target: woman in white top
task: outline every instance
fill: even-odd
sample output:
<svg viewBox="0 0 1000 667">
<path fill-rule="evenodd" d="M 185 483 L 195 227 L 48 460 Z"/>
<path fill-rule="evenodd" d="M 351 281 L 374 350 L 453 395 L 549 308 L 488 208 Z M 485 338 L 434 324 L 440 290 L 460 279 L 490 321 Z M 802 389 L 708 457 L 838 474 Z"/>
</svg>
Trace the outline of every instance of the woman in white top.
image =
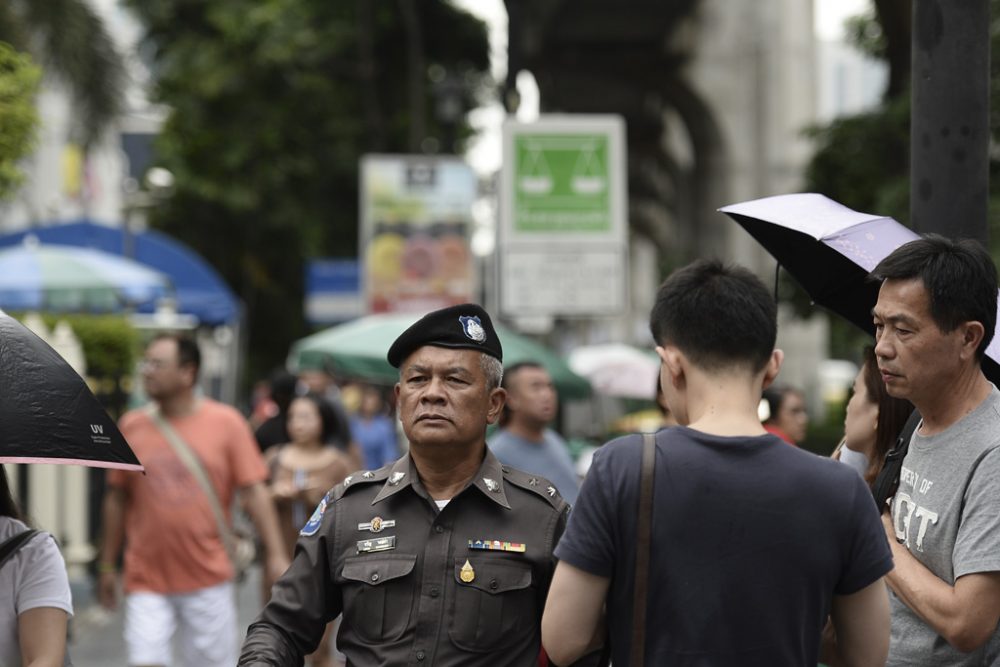
<svg viewBox="0 0 1000 667">
<path fill-rule="evenodd" d="M 64 561 L 52 537 L 47 534 L 39 534 L 28 540 L 0 568 L 0 667 L 63 667 L 65 658 L 68 619 L 73 614 L 70 590 Z M 0 464 L 0 543 L 28 529 L 21 517 L 10 490 L 4 469 Z"/>
<path fill-rule="evenodd" d="M 886 454 L 893 445 L 912 410 L 912 406 L 908 401 L 888 395 L 880 375 L 873 347 L 865 346 L 863 364 L 856 377 L 845 414 L 845 437 L 834 452 L 832 457 L 856 469 L 870 486 L 874 482 L 884 462 Z"/>
</svg>

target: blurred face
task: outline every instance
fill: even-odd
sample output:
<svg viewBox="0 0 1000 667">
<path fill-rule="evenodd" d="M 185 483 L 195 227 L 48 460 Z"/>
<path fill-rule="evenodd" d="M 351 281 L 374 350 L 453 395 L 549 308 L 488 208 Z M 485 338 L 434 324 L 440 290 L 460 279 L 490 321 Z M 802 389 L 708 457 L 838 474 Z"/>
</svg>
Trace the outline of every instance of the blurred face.
<svg viewBox="0 0 1000 667">
<path fill-rule="evenodd" d="M 315 370 L 305 370 L 300 373 L 299 377 L 303 385 L 307 388 L 308 392 L 319 394 L 324 394 L 332 383 L 332 377 L 323 371 Z"/>
<path fill-rule="evenodd" d="M 932 319 L 930 312 L 929 295 L 920 278 L 905 280 L 885 280 L 880 288 L 878 300 L 873 312 L 876 334 L 875 352 L 880 372 L 889 395 L 910 400 L 919 409 L 925 409 L 928 403 L 936 400 L 942 390 L 947 391 L 963 368 L 961 358 L 962 326 L 949 333 L 943 332 Z"/>
<path fill-rule="evenodd" d="M 774 421 L 775 425 L 788 435 L 793 442 L 798 443 L 805 439 L 808 422 L 808 417 L 803 396 L 795 392 L 787 392 L 784 397 L 779 408 L 777 417 Z"/>
<path fill-rule="evenodd" d="M 366 390 L 362 397 L 360 408 L 362 414 L 370 416 L 377 414 L 382 408 L 382 398 L 378 391 L 374 390 Z"/>
<path fill-rule="evenodd" d="M 146 395 L 156 401 L 173 398 L 190 390 L 194 384 L 194 367 L 190 365 L 181 366 L 178 362 L 178 350 L 176 341 L 168 339 L 159 339 L 152 342 L 146 349 L 141 367 L 142 378 Z"/>
<path fill-rule="evenodd" d="M 513 419 L 523 421 L 537 427 L 543 426 L 551 422 L 555 417 L 558 405 L 557 393 L 551 378 L 544 368 L 525 367 L 516 371 L 514 376 L 508 382 L 507 404 L 513 412 Z"/>
<path fill-rule="evenodd" d="M 292 441 L 298 443 L 320 442 L 323 428 L 322 419 L 318 408 L 312 400 L 305 398 L 296 398 L 290 405 L 287 416 L 287 430 Z"/>
<path fill-rule="evenodd" d="M 875 440 L 878 415 L 878 407 L 874 397 L 869 395 L 864 381 L 865 369 L 864 366 L 856 376 L 851 396 L 846 407 L 845 424 L 845 436 L 847 445 L 854 451 L 862 452 L 870 456 Z"/>
<path fill-rule="evenodd" d="M 398 413 L 405 433 L 412 447 L 427 447 L 451 445 L 472 446 L 483 442 L 487 424 L 495 422 L 503 406 L 506 392 L 502 389 L 488 390 L 485 375 L 481 366 L 481 353 L 474 350 L 424 346 L 413 352 L 401 365 L 400 381 L 395 387 Z"/>
</svg>

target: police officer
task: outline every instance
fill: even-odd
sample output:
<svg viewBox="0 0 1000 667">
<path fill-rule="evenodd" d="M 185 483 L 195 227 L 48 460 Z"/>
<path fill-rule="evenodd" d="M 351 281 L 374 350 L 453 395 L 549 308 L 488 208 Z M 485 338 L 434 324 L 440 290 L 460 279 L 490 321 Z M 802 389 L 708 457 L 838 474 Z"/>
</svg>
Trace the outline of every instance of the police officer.
<svg viewBox="0 0 1000 667">
<path fill-rule="evenodd" d="M 548 480 L 501 465 L 485 446 L 485 427 L 496 420 L 504 404 L 501 345 L 486 311 L 469 303 L 431 312 L 402 333 L 388 350 L 388 361 L 400 371 L 395 390 L 399 414 L 410 448 L 407 455 L 380 470 L 355 473 L 328 493 L 300 534 L 292 565 L 273 588 L 271 600 L 248 631 L 239 665 L 297 665 L 316 648 L 327 622 L 344 612 L 337 643 L 350 665 L 523 666 L 535 664 L 540 644 L 540 619 L 554 567 L 552 551 L 564 528 L 568 507 Z"/>
</svg>

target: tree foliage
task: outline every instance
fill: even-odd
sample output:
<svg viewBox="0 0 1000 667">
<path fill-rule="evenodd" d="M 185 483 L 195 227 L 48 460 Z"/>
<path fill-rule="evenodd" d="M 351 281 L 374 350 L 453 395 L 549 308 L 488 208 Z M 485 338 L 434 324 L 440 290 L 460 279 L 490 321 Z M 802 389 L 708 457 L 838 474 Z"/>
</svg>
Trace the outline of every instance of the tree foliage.
<svg viewBox="0 0 1000 667">
<path fill-rule="evenodd" d="M 838 118 L 826 125 L 811 128 L 808 133 L 814 141 L 816 150 L 806 170 L 806 190 L 824 194 L 855 210 L 888 215 L 906 224 L 909 220 L 910 100 L 909 86 L 912 0 L 873 0 L 873 10 L 848 20 L 848 33 L 852 43 L 864 54 L 885 60 L 890 71 L 884 102 L 876 108 L 856 115 Z M 995 143 L 1000 134 L 1000 25 L 991 28 L 991 134 Z M 989 223 L 992 253 L 996 258 L 1000 249 L 1000 178 L 1000 162 L 991 153 Z M 851 327 L 834 317 L 831 330 L 832 353 L 839 356 L 856 356 L 862 339 Z M 807 314 L 815 311 L 805 306 L 807 298 L 800 292 L 795 302 L 800 313 Z M 991 0 L 991 15 L 1000 17 L 1000 0 Z"/>
<path fill-rule="evenodd" d="M 38 123 L 38 115 L 34 102 L 41 75 L 41 71 L 27 54 L 17 52 L 10 45 L 0 42 L 0 200 L 7 198 L 15 191 L 24 178 L 17 164 L 32 148 Z"/>
<path fill-rule="evenodd" d="M 356 257 L 358 246 L 358 160 L 368 152 L 416 152 L 442 142 L 453 130 L 463 136 L 467 127 L 449 128 L 434 113 L 436 100 L 431 76 L 445 72 L 458 82 L 466 108 L 487 87 L 488 45 L 485 24 L 441 0 L 382 2 L 329 2 L 325 0 L 130 0 L 146 27 L 158 81 L 156 97 L 172 110 L 158 142 L 159 163 L 175 174 L 175 194 L 154 219 L 157 225 L 185 241 L 209 259 L 243 298 L 248 313 L 251 374 L 260 375 L 284 359 L 290 341 L 303 334 L 302 301 L 304 259 L 321 256 Z"/>
<path fill-rule="evenodd" d="M 124 63 L 101 19 L 86 0 L 4 0 L 0 5 L 0 41 L 8 42 L 21 51 L 31 53 L 44 69 L 68 87 L 73 99 L 76 139 L 83 145 L 95 141 L 118 115 L 122 108 L 126 76 Z"/>
</svg>

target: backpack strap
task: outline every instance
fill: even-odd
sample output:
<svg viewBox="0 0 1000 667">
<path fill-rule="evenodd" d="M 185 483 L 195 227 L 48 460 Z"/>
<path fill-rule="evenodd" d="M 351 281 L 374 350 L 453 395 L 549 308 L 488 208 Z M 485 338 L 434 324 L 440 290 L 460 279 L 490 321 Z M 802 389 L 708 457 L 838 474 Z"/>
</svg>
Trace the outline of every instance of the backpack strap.
<svg viewBox="0 0 1000 667">
<path fill-rule="evenodd" d="M 654 469 L 656 449 L 654 434 L 644 433 L 638 510 L 637 538 L 635 564 L 635 576 L 633 600 L 632 633 L 630 656 L 630 666 L 641 667 L 645 664 L 644 656 L 647 606 L 648 577 L 651 546 L 651 539 Z"/>
<path fill-rule="evenodd" d="M 884 511 L 886 500 L 894 495 L 898 487 L 903 460 L 908 452 L 908 447 L 914 433 L 921 420 L 921 416 L 918 411 L 914 409 L 904 426 L 894 445 L 887 454 L 884 462 L 872 486 L 873 497 L 880 512 Z"/>
<path fill-rule="evenodd" d="M 32 529 L 28 529 L 9 538 L 0 545 L 0 568 L 4 565 L 8 559 L 12 557 L 26 542 L 42 531 Z"/>
</svg>

